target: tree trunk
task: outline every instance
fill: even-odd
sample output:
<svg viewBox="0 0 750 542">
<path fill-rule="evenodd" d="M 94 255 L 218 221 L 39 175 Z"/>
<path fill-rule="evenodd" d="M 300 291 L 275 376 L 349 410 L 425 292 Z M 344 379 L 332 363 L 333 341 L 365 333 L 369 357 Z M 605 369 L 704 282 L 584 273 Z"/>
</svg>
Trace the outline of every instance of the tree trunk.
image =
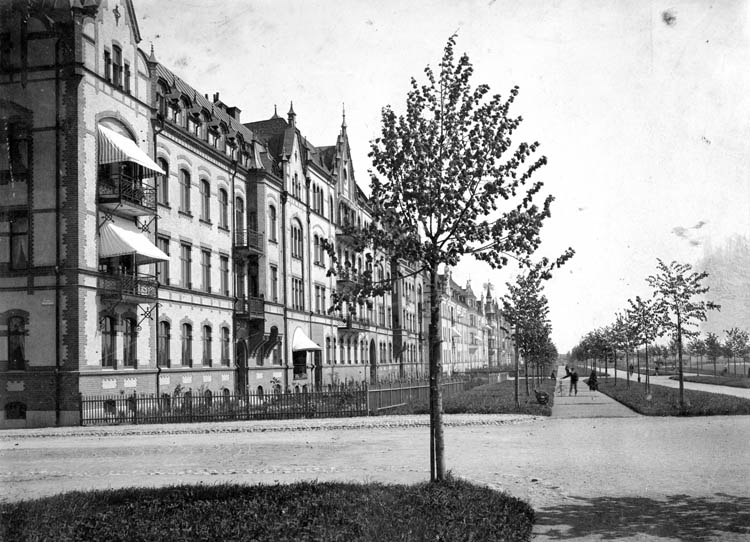
<svg viewBox="0 0 750 542">
<path fill-rule="evenodd" d="M 516 376 L 514 386 L 515 400 L 515 404 L 516 408 L 520 408 L 519 395 L 519 381 L 520 377 L 519 358 L 518 333 L 518 328 L 516 325 L 515 332 L 514 345 L 515 367 Z"/>
<path fill-rule="evenodd" d="M 679 394 L 680 408 L 683 412 L 685 410 L 684 395 L 683 367 L 682 350 L 681 316 L 678 309 L 677 314 L 677 343 L 679 370 Z"/>
<path fill-rule="evenodd" d="M 638 372 L 637 380 L 640 384 L 641 381 L 640 364 L 640 362 L 639 351 L 637 347 L 636 349 L 637 367 L 637 374 Z"/>
<path fill-rule="evenodd" d="M 613 363 L 614 381 L 614 385 L 616 388 L 617 382 L 617 353 L 616 349 L 613 349 Z"/>
<path fill-rule="evenodd" d="M 645 389 L 647 393 L 650 391 L 650 380 L 648 352 L 648 344 L 646 344 L 645 347 L 645 373 L 646 371 L 645 380 Z"/>
<path fill-rule="evenodd" d="M 440 385 L 442 367 L 441 358 L 442 353 L 440 331 L 440 311 L 441 305 L 440 301 L 439 278 L 437 265 L 433 264 L 430 269 L 431 288 L 430 293 L 430 320 L 429 333 L 430 355 L 429 361 L 430 391 L 431 475 L 431 481 L 442 481 L 445 477 L 444 441 L 442 421 L 442 391 Z"/>
<path fill-rule="evenodd" d="M 626 349 L 625 352 L 626 356 L 625 361 L 626 361 L 625 365 L 626 371 L 626 388 L 630 389 L 630 374 L 629 353 L 629 345 L 626 345 Z"/>
</svg>

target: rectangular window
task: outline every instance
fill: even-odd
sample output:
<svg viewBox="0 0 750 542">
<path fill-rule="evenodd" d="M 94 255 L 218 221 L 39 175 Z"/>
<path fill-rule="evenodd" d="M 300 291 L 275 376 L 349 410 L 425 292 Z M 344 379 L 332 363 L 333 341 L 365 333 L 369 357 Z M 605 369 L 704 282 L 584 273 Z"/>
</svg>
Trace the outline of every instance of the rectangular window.
<svg viewBox="0 0 750 542">
<path fill-rule="evenodd" d="M 105 367 L 115 368 L 115 345 L 116 337 L 115 320 L 111 317 L 104 317 L 102 323 L 102 366 Z"/>
<path fill-rule="evenodd" d="M 11 57 L 13 47 L 13 43 L 9 31 L 4 33 L 0 34 L 0 70 L 9 70 L 12 68 Z"/>
<path fill-rule="evenodd" d="M 202 363 L 204 366 L 211 367 L 212 365 L 212 357 L 211 353 L 212 343 L 212 331 L 210 326 L 203 326 L 203 354 Z"/>
<path fill-rule="evenodd" d="M 157 279 L 161 285 L 169 285 L 169 261 L 159 261 L 156 267 L 157 275 Z M 157 237 L 157 247 L 161 250 L 168 256 L 170 255 L 170 241 L 168 237 Z"/>
<path fill-rule="evenodd" d="M 292 278 L 292 309 L 301 311 L 304 310 L 304 294 L 303 283 L 302 279 L 296 278 Z"/>
<path fill-rule="evenodd" d="M 227 256 L 220 256 L 220 279 L 221 283 L 220 286 L 221 294 L 225 296 L 229 296 L 229 260 Z"/>
<path fill-rule="evenodd" d="M 207 292 L 211 292 L 211 254 L 210 250 L 202 250 L 201 253 L 202 282 L 203 291 Z"/>
<path fill-rule="evenodd" d="M 191 275 L 192 256 L 191 255 L 191 245 L 183 243 L 181 246 L 181 272 L 182 288 L 192 288 Z"/>
<path fill-rule="evenodd" d="M 10 268 L 16 270 L 28 269 L 28 229 L 29 225 L 28 216 L 16 216 L 10 220 Z"/>
<path fill-rule="evenodd" d="M 130 94 L 131 89 L 130 80 L 130 65 L 126 62 L 124 65 L 124 92 Z"/>
<path fill-rule="evenodd" d="M 168 178 L 169 180 L 168 166 L 165 160 L 161 159 L 158 159 L 158 164 L 165 172 L 165 174 L 157 176 L 157 203 L 167 206 L 169 204 L 168 197 L 169 192 L 168 187 Z"/>
<path fill-rule="evenodd" d="M 115 87 L 122 88 L 122 52 L 119 46 L 113 46 L 112 61 L 112 83 Z"/>
<path fill-rule="evenodd" d="M 8 370 L 25 370 L 25 344 L 26 328 L 24 318 L 20 317 L 9 317 L 8 322 Z"/>
<path fill-rule="evenodd" d="M 273 302 L 279 302 L 278 285 L 278 270 L 276 266 L 272 265 L 270 266 L 271 284 L 271 298 Z"/>
<path fill-rule="evenodd" d="M 111 83 L 111 69 L 112 63 L 111 54 L 109 50 L 105 50 L 104 55 L 104 79 Z"/>
<path fill-rule="evenodd" d="M 137 338 L 136 321 L 128 317 L 124 322 L 125 324 L 123 338 L 123 366 L 136 368 Z"/>
</svg>

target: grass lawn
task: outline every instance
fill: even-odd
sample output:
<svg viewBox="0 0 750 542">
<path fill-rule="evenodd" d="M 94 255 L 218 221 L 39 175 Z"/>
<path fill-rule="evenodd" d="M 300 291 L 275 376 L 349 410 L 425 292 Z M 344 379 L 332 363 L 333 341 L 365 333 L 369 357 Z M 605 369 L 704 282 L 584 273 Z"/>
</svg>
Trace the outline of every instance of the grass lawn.
<svg viewBox="0 0 750 542">
<path fill-rule="evenodd" d="M 153 489 L 141 488 L 69 493 L 49 498 L 0 505 L 0 540 L 47 540 L 59 542 L 86 540 L 127 541 L 269 541 L 389 541 L 436 540 L 453 541 L 484 540 L 524 541 L 530 539 L 534 512 L 527 503 L 506 494 L 450 478 L 443 483 L 410 485 L 323 483 L 306 482 L 289 485 L 187 485 Z"/>
<path fill-rule="evenodd" d="M 447 414 L 501 414 L 518 413 L 547 416 L 551 415 L 551 407 L 554 401 L 554 381 L 550 379 L 543 379 L 540 390 L 549 393 L 549 403 L 545 405 L 539 404 L 533 391 L 533 384 L 529 383 L 531 391 L 530 395 L 526 396 L 524 380 L 519 381 L 519 399 L 520 407 L 516 409 L 514 398 L 514 381 L 506 381 L 498 383 L 479 385 L 461 393 L 449 395 L 443 395 L 443 412 Z M 387 414 L 429 414 L 429 404 L 427 400 L 413 402 L 400 407 L 388 410 Z"/>
<path fill-rule="evenodd" d="M 683 380 L 687 382 L 693 382 L 727 386 L 741 388 L 750 388 L 750 378 L 739 376 L 684 376 Z M 672 380 L 678 380 L 678 377 L 673 377 Z"/>
<path fill-rule="evenodd" d="M 679 389 L 655 385 L 650 386 L 651 393 L 647 396 L 643 383 L 631 382 L 629 390 L 624 381 L 619 381 L 616 388 L 612 380 L 608 383 L 599 381 L 599 390 L 632 409 L 644 415 L 663 416 L 692 416 L 750 414 L 750 400 L 738 397 L 685 389 L 684 394 L 686 409 L 682 411 L 679 404 Z"/>
</svg>

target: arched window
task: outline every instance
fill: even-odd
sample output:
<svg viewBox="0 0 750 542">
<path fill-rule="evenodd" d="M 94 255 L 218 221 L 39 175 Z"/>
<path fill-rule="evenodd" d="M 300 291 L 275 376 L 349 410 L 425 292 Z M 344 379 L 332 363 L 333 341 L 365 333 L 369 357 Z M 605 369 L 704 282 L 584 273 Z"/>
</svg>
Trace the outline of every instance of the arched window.
<svg viewBox="0 0 750 542">
<path fill-rule="evenodd" d="M 156 88 L 156 100 L 157 114 L 164 118 L 166 117 L 167 113 L 166 101 L 165 96 L 168 92 L 164 83 L 159 81 Z"/>
<path fill-rule="evenodd" d="M 137 349 L 137 324 L 134 318 L 126 318 L 124 322 L 123 349 L 123 365 L 126 367 L 136 367 Z"/>
<path fill-rule="evenodd" d="M 157 348 L 157 359 L 160 367 L 170 367 L 170 341 L 171 337 L 170 333 L 171 329 L 170 323 L 166 321 L 161 321 L 159 324 L 159 334 Z"/>
<path fill-rule="evenodd" d="M 291 228 L 292 247 L 291 253 L 293 258 L 303 259 L 303 248 L 304 244 L 303 239 L 303 232 L 301 224 L 297 220 L 293 220 Z"/>
<path fill-rule="evenodd" d="M 222 187 L 219 191 L 219 198 L 220 212 L 219 227 L 221 228 L 228 229 L 228 195 L 226 191 Z"/>
<path fill-rule="evenodd" d="M 316 233 L 314 237 L 313 263 L 317 264 L 321 264 L 320 259 L 320 250 L 321 248 L 320 239 Z"/>
<path fill-rule="evenodd" d="M 193 358 L 192 357 L 192 326 L 186 323 L 182 325 L 182 343 L 181 362 L 183 366 L 192 367 Z"/>
<path fill-rule="evenodd" d="M 104 316 L 102 322 L 102 366 L 115 368 L 115 343 L 116 339 L 115 318 L 108 316 Z"/>
<path fill-rule="evenodd" d="M 210 220 L 210 185 L 208 179 L 202 179 L 200 183 L 201 199 L 201 219 L 207 222 L 211 221 Z"/>
<path fill-rule="evenodd" d="M 180 189 L 180 208 L 179 210 L 190 215 L 190 198 L 191 176 L 189 172 L 184 169 L 180 169 L 179 175 Z"/>
<path fill-rule="evenodd" d="M 332 364 L 331 353 L 331 338 L 327 337 L 325 343 L 326 341 L 326 363 L 331 364 Z"/>
<path fill-rule="evenodd" d="M 157 184 L 157 202 L 163 205 L 168 205 L 168 194 L 169 166 L 167 161 L 163 158 L 158 158 L 157 162 L 160 167 L 165 173 L 162 175 L 158 175 L 156 180 Z"/>
<path fill-rule="evenodd" d="M 277 219 L 276 210 L 274 206 L 269 206 L 269 229 L 268 236 L 270 241 L 277 242 Z"/>
<path fill-rule="evenodd" d="M 26 366 L 25 359 L 25 348 L 26 322 L 24 318 L 19 316 L 12 316 L 7 320 L 8 332 L 8 370 L 25 370 Z"/>
<path fill-rule="evenodd" d="M 221 330 L 221 362 L 222 366 L 230 366 L 230 335 L 228 327 L 222 327 Z"/>
<path fill-rule="evenodd" d="M 212 330 L 210 326 L 204 324 L 203 329 L 203 334 L 202 338 L 203 346 L 203 352 L 202 363 L 204 366 L 211 367 L 212 365 Z"/>
<path fill-rule="evenodd" d="M 235 231 L 240 232 L 244 232 L 247 227 L 245 220 L 245 211 L 244 200 L 240 197 L 236 197 L 235 202 Z"/>
<path fill-rule="evenodd" d="M 329 195 L 329 205 L 330 221 L 335 224 L 335 209 L 333 203 L 333 197 Z"/>
</svg>

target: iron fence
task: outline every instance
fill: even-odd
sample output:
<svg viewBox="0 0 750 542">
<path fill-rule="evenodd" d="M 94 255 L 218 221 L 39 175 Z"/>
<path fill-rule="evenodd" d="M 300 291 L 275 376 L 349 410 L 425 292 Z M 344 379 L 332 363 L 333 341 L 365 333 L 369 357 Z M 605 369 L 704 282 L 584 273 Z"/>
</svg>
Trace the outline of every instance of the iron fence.
<svg viewBox="0 0 750 542">
<path fill-rule="evenodd" d="M 351 417 L 372 415 L 414 401 L 429 399 L 429 382 L 425 380 L 412 381 L 397 381 L 370 385 L 351 385 L 334 387 L 326 391 L 310 391 L 303 389 L 294 393 L 264 393 L 232 394 L 226 393 L 214 394 L 209 391 L 156 395 L 142 394 L 94 396 L 80 396 L 79 411 L 81 425 L 149 424 L 160 423 L 183 423 L 240 420 L 258 420 Z M 464 390 L 465 381 L 453 379 L 441 382 L 444 393 L 451 394 Z"/>
<path fill-rule="evenodd" d="M 429 401 L 429 380 L 415 380 L 413 381 L 403 381 L 387 382 L 371 385 L 368 389 L 368 405 L 370 412 L 375 413 L 417 401 Z M 463 391 L 467 382 L 463 379 L 442 378 L 441 383 L 441 389 L 446 396 Z"/>
</svg>

